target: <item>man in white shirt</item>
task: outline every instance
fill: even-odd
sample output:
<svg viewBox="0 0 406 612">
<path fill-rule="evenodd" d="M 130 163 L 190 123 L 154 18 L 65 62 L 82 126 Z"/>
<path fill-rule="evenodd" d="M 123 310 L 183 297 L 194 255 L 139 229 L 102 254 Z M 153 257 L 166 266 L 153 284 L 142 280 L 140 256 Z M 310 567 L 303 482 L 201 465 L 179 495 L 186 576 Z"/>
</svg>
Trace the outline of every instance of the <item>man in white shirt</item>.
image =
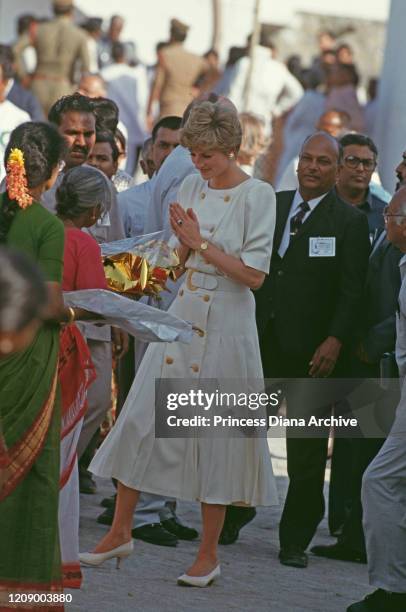
<svg viewBox="0 0 406 612">
<path fill-rule="evenodd" d="M 30 120 L 29 114 L 19 108 L 13 103 L 6 99 L 6 91 L 8 83 L 8 77 L 4 71 L 3 65 L 0 64 L 0 181 L 5 177 L 5 168 L 3 163 L 5 150 L 9 141 L 11 132 L 19 125 Z"/>
<path fill-rule="evenodd" d="M 300 83 L 289 71 L 285 65 L 272 57 L 272 45 L 268 31 L 262 25 L 259 45 L 255 46 L 253 57 L 253 67 L 250 84 L 250 90 L 248 108 L 244 108 L 244 95 L 250 63 L 250 57 L 243 57 L 235 64 L 235 72 L 229 92 L 229 97 L 240 112 L 245 111 L 252 112 L 264 118 L 268 133 L 270 133 L 272 119 L 281 115 L 291 109 L 300 99 L 303 93 L 303 89 Z"/>
<path fill-rule="evenodd" d="M 102 70 L 101 74 L 108 86 L 108 97 L 116 103 L 119 109 L 120 118 L 127 130 L 128 136 L 126 171 L 133 175 L 135 169 L 137 148 L 141 146 L 147 134 L 145 122 L 147 100 L 149 91 L 146 67 L 139 63 L 136 67 L 130 67 L 126 62 L 126 48 L 123 43 L 115 42 L 112 46 L 112 55 L 113 63 Z"/>
<path fill-rule="evenodd" d="M 118 200 L 121 217 L 128 237 L 143 234 L 145 220 L 151 198 L 153 188 L 155 183 L 155 179 L 169 154 L 179 145 L 181 117 L 169 116 L 159 120 L 153 128 L 151 142 L 152 149 L 151 154 L 155 169 L 155 174 L 150 180 L 130 188 L 119 195 Z M 144 152 L 145 158 L 147 157 L 145 150 Z M 147 231 L 144 233 L 151 233 Z"/>
</svg>

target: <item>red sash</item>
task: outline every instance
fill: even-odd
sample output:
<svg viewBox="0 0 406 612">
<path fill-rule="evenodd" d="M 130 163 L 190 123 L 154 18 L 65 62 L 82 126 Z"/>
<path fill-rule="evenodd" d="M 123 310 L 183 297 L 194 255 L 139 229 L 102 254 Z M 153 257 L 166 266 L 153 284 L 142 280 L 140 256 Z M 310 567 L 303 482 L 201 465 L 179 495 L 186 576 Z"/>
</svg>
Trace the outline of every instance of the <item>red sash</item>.
<svg viewBox="0 0 406 612">
<path fill-rule="evenodd" d="M 61 438 L 63 438 L 70 432 L 86 411 L 87 404 L 86 399 L 86 392 L 91 383 L 95 380 L 96 376 L 95 370 L 92 362 L 89 349 L 82 335 L 76 325 L 72 324 L 64 327 L 61 332 L 60 337 L 60 347 L 58 373 L 61 388 L 62 402 L 62 419 Z"/>
</svg>

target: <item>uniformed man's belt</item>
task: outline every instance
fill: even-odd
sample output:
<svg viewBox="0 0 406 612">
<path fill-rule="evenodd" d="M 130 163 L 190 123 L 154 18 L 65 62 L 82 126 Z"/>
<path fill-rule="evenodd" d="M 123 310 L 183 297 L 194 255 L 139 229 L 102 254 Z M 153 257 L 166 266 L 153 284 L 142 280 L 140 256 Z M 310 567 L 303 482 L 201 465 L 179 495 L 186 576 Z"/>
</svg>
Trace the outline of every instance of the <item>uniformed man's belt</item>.
<svg viewBox="0 0 406 612">
<path fill-rule="evenodd" d="M 189 268 L 186 275 L 186 286 L 189 290 L 193 291 L 199 288 L 211 291 L 214 290 L 239 292 L 247 290 L 245 286 L 230 279 L 217 275 L 205 273 Z"/>
<path fill-rule="evenodd" d="M 34 79 L 43 80 L 49 80 L 61 82 L 62 81 L 67 81 L 69 80 L 65 77 L 58 75 L 47 74 L 41 73 L 35 73 L 33 76 Z"/>
</svg>

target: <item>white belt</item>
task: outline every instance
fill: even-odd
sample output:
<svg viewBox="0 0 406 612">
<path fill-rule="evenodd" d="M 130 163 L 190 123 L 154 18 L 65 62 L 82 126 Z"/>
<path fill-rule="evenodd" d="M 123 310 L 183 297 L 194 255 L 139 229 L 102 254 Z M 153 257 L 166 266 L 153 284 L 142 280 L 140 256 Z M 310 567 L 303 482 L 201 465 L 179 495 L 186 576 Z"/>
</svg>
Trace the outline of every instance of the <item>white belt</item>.
<svg viewBox="0 0 406 612">
<path fill-rule="evenodd" d="M 247 290 L 245 286 L 232 280 L 222 276 L 205 273 L 189 268 L 186 275 L 185 285 L 190 291 L 194 291 L 200 288 L 211 291 L 218 290 L 222 291 L 243 292 Z"/>
</svg>

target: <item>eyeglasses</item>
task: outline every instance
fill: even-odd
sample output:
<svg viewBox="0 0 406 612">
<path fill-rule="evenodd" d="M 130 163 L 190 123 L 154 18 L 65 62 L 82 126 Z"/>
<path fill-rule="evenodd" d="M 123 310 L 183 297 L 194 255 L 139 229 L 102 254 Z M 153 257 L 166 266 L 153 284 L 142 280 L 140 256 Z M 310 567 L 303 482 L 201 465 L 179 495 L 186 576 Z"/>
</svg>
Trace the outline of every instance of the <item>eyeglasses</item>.
<svg viewBox="0 0 406 612">
<path fill-rule="evenodd" d="M 343 162 L 348 168 L 355 169 L 362 163 L 364 170 L 373 170 L 376 166 L 376 160 L 369 158 L 361 158 L 351 155 L 345 156 Z"/>
<path fill-rule="evenodd" d="M 386 222 L 388 218 L 393 217 L 401 217 L 405 218 L 406 216 L 406 214 L 394 213 L 390 213 L 389 210 L 389 206 L 385 206 L 385 207 L 383 210 L 383 216 Z"/>
</svg>

